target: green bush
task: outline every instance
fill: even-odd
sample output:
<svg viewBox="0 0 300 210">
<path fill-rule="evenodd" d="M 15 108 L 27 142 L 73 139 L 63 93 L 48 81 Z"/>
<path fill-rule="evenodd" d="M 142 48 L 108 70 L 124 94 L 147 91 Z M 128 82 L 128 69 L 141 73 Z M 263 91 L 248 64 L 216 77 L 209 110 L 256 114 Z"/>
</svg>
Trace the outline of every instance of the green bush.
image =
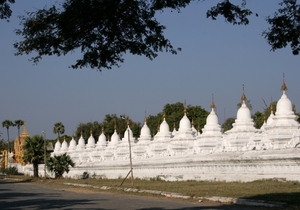
<svg viewBox="0 0 300 210">
<path fill-rule="evenodd" d="M 10 167 L 8 168 L 4 169 L 6 168 L 1 168 L 1 170 L 0 170 L 2 174 L 11 175 L 19 175 L 19 173 L 16 167 Z"/>
</svg>

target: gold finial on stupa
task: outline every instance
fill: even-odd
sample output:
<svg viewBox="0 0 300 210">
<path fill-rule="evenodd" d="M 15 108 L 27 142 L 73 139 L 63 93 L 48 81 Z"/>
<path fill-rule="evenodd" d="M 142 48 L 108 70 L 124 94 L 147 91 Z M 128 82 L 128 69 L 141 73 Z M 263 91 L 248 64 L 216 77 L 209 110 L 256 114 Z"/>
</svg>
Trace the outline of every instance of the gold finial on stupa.
<svg viewBox="0 0 300 210">
<path fill-rule="evenodd" d="M 201 129 L 201 126 L 199 124 L 198 127 L 197 126 L 198 129 L 198 133 Z"/>
<path fill-rule="evenodd" d="M 184 115 L 188 114 L 187 113 L 187 110 L 185 106 L 184 108 Z"/>
<path fill-rule="evenodd" d="M 145 110 L 144 122 L 146 123 L 147 121 L 147 117 L 146 112 Z"/>
<path fill-rule="evenodd" d="M 212 94 L 212 99 L 211 108 L 215 108 L 214 99 L 214 94 Z"/>
<path fill-rule="evenodd" d="M 282 91 L 284 91 L 288 90 L 285 82 L 285 75 L 283 72 L 283 82 L 281 88 Z"/>
<path fill-rule="evenodd" d="M 246 101 L 246 96 L 244 92 L 244 83 L 243 85 L 243 91 L 241 99 L 242 101 Z"/>
<path fill-rule="evenodd" d="M 163 116 L 164 120 L 166 117 L 166 113 L 164 111 Z"/>
<path fill-rule="evenodd" d="M 272 113 L 273 110 L 273 104 L 271 102 L 270 109 Z"/>
</svg>

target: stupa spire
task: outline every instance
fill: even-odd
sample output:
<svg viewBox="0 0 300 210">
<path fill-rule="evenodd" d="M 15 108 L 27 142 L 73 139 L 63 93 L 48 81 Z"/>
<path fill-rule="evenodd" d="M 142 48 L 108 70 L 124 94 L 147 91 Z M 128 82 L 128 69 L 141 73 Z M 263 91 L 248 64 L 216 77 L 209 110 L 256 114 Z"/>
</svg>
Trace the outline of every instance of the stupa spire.
<svg viewBox="0 0 300 210">
<path fill-rule="evenodd" d="M 244 83 L 243 85 L 243 91 L 241 99 L 242 101 L 246 101 L 246 99 L 247 99 L 245 94 L 244 91 Z"/>
<path fill-rule="evenodd" d="M 22 134 L 21 132 L 20 137 L 25 137 L 29 136 L 26 125 L 26 121 L 24 121 L 24 124 Z"/>
<path fill-rule="evenodd" d="M 211 107 L 212 109 L 215 108 L 214 99 L 214 94 L 212 94 L 212 100 Z"/>
<path fill-rule="evenodd" d="M 272 114 L 273 112 L 273 104 L 271 102 L 270 108 Z"/>
<path fill-rule="evenodd" d="M 184 109 L 184 115 L 187 115 L 187 110 L 185 106 Z"/>
<path fill-rule="evenodd" d="M 288 90 L 285 82 L 285 75 L 283 72 L 283 82 L 281 88 L 282 91 L 284 91 Z"/>
</svg>

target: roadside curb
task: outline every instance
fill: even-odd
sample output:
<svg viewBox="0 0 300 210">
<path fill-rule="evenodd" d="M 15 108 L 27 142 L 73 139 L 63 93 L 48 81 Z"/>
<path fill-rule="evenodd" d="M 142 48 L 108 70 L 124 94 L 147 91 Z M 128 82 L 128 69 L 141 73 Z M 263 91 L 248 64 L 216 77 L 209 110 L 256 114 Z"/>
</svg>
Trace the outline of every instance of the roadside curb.
<svg viewBox="0 0 300 210">
<path fill-rule="evenodd" d="M 198 200 L 198 202 L 202 202 L 204 200 L 212 201 L 213 202 L 226 203 L 230 203 L 238 205 L 256 206 L 263 207 L 282 207 L 286 205 L 288 203 L 271 201 L 258 200 L 239 198 L 221 197 L 217 196 L 207 197 L 193 197 L 176 193 L 162 191 L 150 190 L 140 190 L 136 188 L 130 188 L 114 187 L 104 186 L 98 187 L 86 184 L 64 183 L 64 185 L 69 185 L 73 186 L 84 187 L 95 188 L 103 190 L 121 190 L 127 192 L 148 193 L 148 194 L 159 195 L 164 196 L 169 198 L 190 199 Z"/>
</svg>

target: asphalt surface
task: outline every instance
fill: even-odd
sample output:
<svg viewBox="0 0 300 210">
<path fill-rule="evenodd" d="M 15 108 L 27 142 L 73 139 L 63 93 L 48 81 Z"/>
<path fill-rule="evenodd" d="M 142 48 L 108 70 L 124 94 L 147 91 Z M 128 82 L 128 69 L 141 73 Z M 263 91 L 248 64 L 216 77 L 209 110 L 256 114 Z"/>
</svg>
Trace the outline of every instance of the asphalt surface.
<svg viewBox="0 0 300 210">
<path fill-rule="evenodd" d="M 57 189 L 42 185 L 38 185 L 33 183 L 11 182 L 0 180 L 0 209 L 9 209 L 13 210 L 34 209 L 86 209 L 109 210 L 163 210 L 167 209 L 180 210 L 197 210 L 195 209 L 210 210 L 232 209 L 236 210 L 257 209 L 261 209 L 257 207 L 242 206 L 234 205 L 212 204 L 207 204 L 195 202 L 195 203 L 171 199 L 158 198 L 120 194 L 116 194 L 101 192 L 88 192 L 79 189 L 77 192 L 71 191 L 63 188 Z"/>
</svg>

